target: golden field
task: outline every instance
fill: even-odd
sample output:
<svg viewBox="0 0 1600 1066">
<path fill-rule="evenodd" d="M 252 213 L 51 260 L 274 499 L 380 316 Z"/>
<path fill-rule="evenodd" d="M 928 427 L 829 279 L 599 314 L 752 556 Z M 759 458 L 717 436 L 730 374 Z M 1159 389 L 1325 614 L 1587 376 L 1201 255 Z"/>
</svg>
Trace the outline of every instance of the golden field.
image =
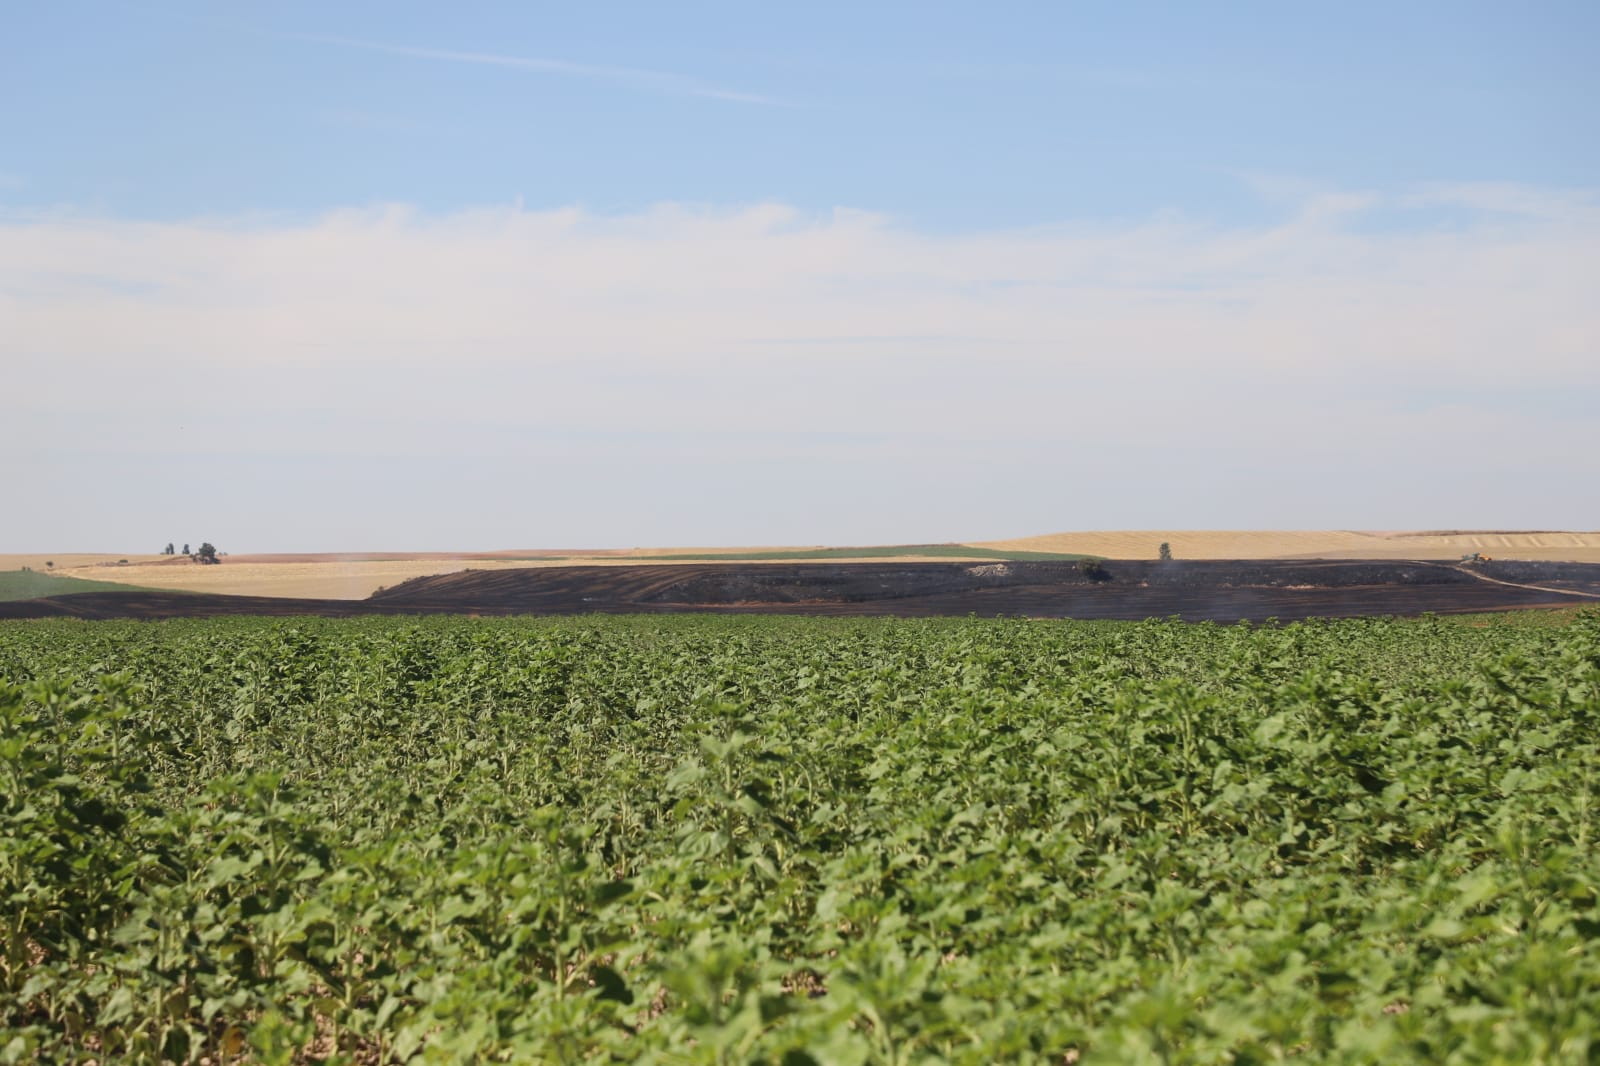
<svg viewBox="0 0 1600 1066">
<path fill-rule="evenodd" d="M 1012 550 L 1085 553 L 1112 558 L 1155 559 L 1162 541 L 1169 543 L 1176 559 L 1299 559 L 1318 558 L 1351 560 L 1454 559 L 1471 552 L 1507 559 L 1583 562 L 1600 562 L 1600 532 L 1505 532 L 1483 531 L 1372 532 L 1360 531 L 1153 531 L 1144 530 L 1061 533 L 1008 540 L 984 542 L 975 546 Z"/>
<path fill-rule="evenodd" d="M 124 556 L 37 556 L 56 560 L 52 574 L 149 588 L 230 595 L 359 600 L 410 579 L 462 571 L 576 565 L 618 566 L 646 562 L 654 564 L 690 563 L 643 552 L 635 553 L 609 553 L 591 556 L 566 555 L 558 559 L 454 557 L 433 554 L 409 558 L 402 557 L 334 559 L 323 556 L 272 556 L 272 562 L 249 556 L 230 557 L 216 565 L 193 564 L 186 559 L 157 556 L 136 560 L 130 555 L 128 566 L 115 563 Z M 26 561 L 34 556 L 0 555 L 0 570 L 14 570 L 26 565 L 43 572 L 43 561 L 36 565 Z M 948 557 L 897 556 L 896 561 L 955 561 Z M 64 561 L 75 558 L 81 560 L 73 566 Z M 837 557 L 829 562 L 851 561 Z"/>
<path fill-rule="evenodd" d="M 19 553 L 15 554 L 0 554 L 0 570 L 15 570 L 26 568 L 41 572 L 46 572 L 103 565 L 114 565 L 125 559 L 130 564 L 151 563 L 168 560 L 172 557 L 153 554 L 103 553 Z"/>
</svg>

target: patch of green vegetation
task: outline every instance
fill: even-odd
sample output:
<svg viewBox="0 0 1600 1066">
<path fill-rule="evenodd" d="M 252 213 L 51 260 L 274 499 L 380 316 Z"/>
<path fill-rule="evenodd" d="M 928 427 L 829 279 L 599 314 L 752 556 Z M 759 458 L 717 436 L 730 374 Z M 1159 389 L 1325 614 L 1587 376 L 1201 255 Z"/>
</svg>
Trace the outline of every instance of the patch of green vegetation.
<svg viewBox="0 0 1600 1066">
<path fill-rule="evenodd" d="M 235 1061 L 824 1063 L 828 1064 L 1342 1062 L 1592 1063 L 1600 960 L 1594 949 L 1600 867 L 1593 767 L 1600 766 L 1600 609 L 1551 630 L 1539 614 L 1506 614 L 1479 628 L 1435 618 L 1338 620 L 1270 626 L 1004 620 L 661 616 L 524 619 L 407 618 L 0 622 L 0 961 L 0 1061 Z"/>
<path fill-rule="evenodd" d="M 1077 554 L 1030 551 L 1010 551 L 953 544 L 835 547 L 784 551 L 780 550 L 714 553 L 677 553 L 646 558 L 640 562 L 661 560 L 684 561 L 767 561 L 842 560 L 927 557 L 961 559 L 990 559 L 1008 561 L 1074 561 L 1099 557 Z"/>
<path fill-rule="evenodd" d="M 0 571 L 0 601 L 15 601 L 91 592 L 137 590 L 135 586 L 121 583 L 99 581 L 51 575 L 33 570 Z"/>
<path fill-rule="evenodd" d="M 1549 607 L 1532 609 L 1458 614 L 1438 616 L 1438 620 L 1472 628 L 1496 628 L 1563 627 L 1571 624 L 1587 612 L 1593 614 L 1594 606 L 1575 604 L 1571 606 Z"/>
</svg>

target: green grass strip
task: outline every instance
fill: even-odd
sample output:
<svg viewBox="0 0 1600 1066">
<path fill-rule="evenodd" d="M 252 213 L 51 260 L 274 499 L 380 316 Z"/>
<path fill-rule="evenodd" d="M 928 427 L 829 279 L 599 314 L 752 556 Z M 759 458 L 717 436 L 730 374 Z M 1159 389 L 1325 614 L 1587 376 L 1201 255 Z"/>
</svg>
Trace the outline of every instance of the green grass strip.
<svg viewBox="0 0 1600 1066">
<path fill-rule="evenodd" d="M 861 547 L 836 547 L 785 551 L 779 550 L 748 552 L 702 553 L 677 553 L 639 558 L 638 562 L 644 563 L 662 560 L 685 561 L 787 561 L 933 557 L 959 559 L 991 559 L 1009 561 L 1072 561 L 1099 557 L 1080 554 L 1028 551 L 1010 551 L 953 544 Z"/>
<path fill-rule="evenodd" d="M 32 570 L 0 571 L 0 601 L 13 601 L 55 597 L 80 593 L 107 591 L 153 591 L 122 583 L 99 581 L 62 576 L 56 576 Z"/>
</svg>

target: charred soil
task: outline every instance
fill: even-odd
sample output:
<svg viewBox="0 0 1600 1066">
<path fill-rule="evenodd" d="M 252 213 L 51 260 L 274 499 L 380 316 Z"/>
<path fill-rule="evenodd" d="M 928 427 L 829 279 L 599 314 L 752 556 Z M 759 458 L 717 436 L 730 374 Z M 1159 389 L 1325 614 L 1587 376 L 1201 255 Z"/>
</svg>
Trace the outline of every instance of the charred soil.
<svg viewBox="0 0 1600 1066">
<path fill-rule="evenodd" d="M 154 618 L 235 615 L 479 614 L 483 615 L 694 612 L 922 616 L 1012 616 L 1134 620 L 1158 616 L 1220 622 L 1473 612 L 1600 603 L 1600 564 L 1498 562 L 1469 568 L 1445 562 L 1269 561 L 1106 561 L 1098 574 L 1063 562 L 637 565 L 475 570 L 414 579 L 360 601 L 270 598 L 145 591 L 103 591 L 0 604 L 0 618 L 67 616 L 86 618 Z"/>
</svg>

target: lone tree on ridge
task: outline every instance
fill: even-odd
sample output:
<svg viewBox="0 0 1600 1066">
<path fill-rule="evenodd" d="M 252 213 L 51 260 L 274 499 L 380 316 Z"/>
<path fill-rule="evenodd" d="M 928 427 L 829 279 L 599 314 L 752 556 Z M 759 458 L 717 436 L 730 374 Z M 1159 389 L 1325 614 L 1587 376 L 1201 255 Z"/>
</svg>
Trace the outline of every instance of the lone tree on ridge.
<svg viewBox="0 0 1600 1066">
<path fill-rule="evenodd" d="M 194 561 L 206 564 L 218 564 L 220 561 L 217 556 L 217 552 L 214 546 L 208 542 L 204 542 L 193 556 Z"/>
</svg>

